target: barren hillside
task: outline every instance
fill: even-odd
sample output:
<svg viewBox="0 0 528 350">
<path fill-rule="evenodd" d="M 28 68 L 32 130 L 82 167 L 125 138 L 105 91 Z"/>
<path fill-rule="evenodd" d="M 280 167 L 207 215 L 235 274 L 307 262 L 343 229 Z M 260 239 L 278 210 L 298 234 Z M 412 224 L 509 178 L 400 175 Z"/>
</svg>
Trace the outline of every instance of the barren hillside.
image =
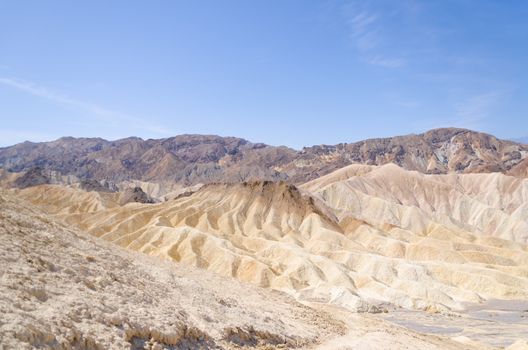
<svg viewBox="0 0 528 350">
<path fill-rule="evenodd" d="M 322 312 L 316 312 L 278 293 L 274 293 L 222 278 L 208 272 L 161 261 L 128 252 L 82 233 L 65 227 L 39 212 L 2 193 L 0 197 L 0 237 L 1 260 L 0 307 L 2 318 L 0 324 L 1 347 L 5 349 L 39 348 L 114 349 L 168 348 L 173 349 L 227 349 L 243 347 L 267 348 L 271 346 L 298 347 L 314 343 L 345 331 L 345 326 Z"/>
<path fill-rule="evenodd" d="M 298 184 L 311 180 L 353 163 L 376 165 L 394 163 L 408 170 L 415 170 L 425 173 L 478 173 L 501 172 L 521 177 L 526 177 L 528 146 L 505 140 L 500 140 L 490 135 L 463 129 L 434 129 L 423 134 L 368 140 L 352 143 L 306 147 L 299 151 L 284 147 L 275 147 L 238 138 L 201 135 L 182 135 L 160 140 L 132 138 L 111 141 L 95 138 L 90 139 L 65 137 L 52 142 L 35 143 L 27 142 L 0 149 L 0 168 L 12 172 L 27 172 L 37 167 L 46 171 L 44 175 L 54 178 L 47 180 L 38 173 L 24 181 L 18 187 L 47 183 L 60 182 L 57 176 L 71 176 L 67 179 L 110 181 L 116 183 L 132 180 L 138 180 L 156 183 L 190 185 L 201 183 L 224 182 L 236 182 L 256 180 L 283 180 Z"/>
<path fill-rule="evenodd" d="M 421 334 L 366 315 L 352 314 L 343 310 L 306 307 L 281 293 L 255 287 L 171 261 L 166 262 L 122 249 L 79 231 L 69 228 L 24 202 L 0 191 L 0 347 L 4 349 L 156 349 L 273 349 L 277 348 L 322 349 L 368 349 L 375 348 L 398 349 L 404 346 L 409 349 L 478 349 L 470 344 L 463 345 L 448 338 Z"/>
<path fill-rule="evenodd" d="M 253 182 L 237 184 L 211 184 L 173 200 L 155 204 L 116 205 L 110 198 L 117 194 L 102 194 L 54 185 L 42 185 L 19 191 L 19 195 L 69 223 L 121 246 L 206 269 L 247 282 L 284 291 L 303 301 L 315 301 L 343 306 L 354 311 L 373 310 L 391 305 L 424 310 L 461 310 L 465 303 L 495 299 L 523 299 L 528 297 L 528 259 L 526 206 L 528 189 L 527 180 L 496 174 L 430 175 L 407 171 L 394 165 L 378 167 L 353 165 L 304 185 L 300 189 L 284 182 Z"/>
</svg>

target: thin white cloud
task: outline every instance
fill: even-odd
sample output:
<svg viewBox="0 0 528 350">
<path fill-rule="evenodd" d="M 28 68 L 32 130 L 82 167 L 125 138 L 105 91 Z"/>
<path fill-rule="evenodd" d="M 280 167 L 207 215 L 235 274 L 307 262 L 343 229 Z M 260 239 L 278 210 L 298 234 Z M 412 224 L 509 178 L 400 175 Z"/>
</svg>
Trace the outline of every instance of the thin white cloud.
<svg viewBox="0 0 528 350">
<path fill-rule="evenodd" d="M 367 8 L 364 4 L 353 3 L 343 7 L 343 12 L 350 31 L 350 36 L 359 54 L 362 61 L 368 64 L 392 69 L 400 67 L 406 64 L 405 60 L 401 58 L 396 58 L 388 56 L 382 52 L 384 39 L 381 33 L 382 31 L 380 20 L 381 16 L 377 13 Z"/>
<path fill-rule="evenodd" d="M 371 65 L 375 65 L 387 68 L 397 68 L 403 66 L 407 62 L 403 59 L 399 58 L 388 58 L 384 57 L 377 55 L 379 56 L 370 57 L 365 59 L 365 62 L 371 64 Z"/>
<path fill-rule="evenodd" d="M 88 112 L 95 117 L 118 126 L 119 124 L 126 123 L 130 126 L 136 129 L 141 129 L 155 134 L 164 135 L 170 135 L 174 134 L 172 131 L 161 126 L 155 125 L 150 122 L 132 115 L 118 111 L 108 109 L 102 106 L 81 100 L 75 99 L 46 87 L 31 82 L 13 78 L 0 78 L 0 84 L 11 87 L 31 95 L 47 99 L 56 103 L 77 108 Z"/>
<path fill-rule="evenodd" d="M 463 122 L 472 124 L 477 123 L 489 117 L 502 98 L 504 93 L 500 91 L 494 91 L 486 93 L 471 96 L 460 102 L 455 105 L 456 114 Z"/>
<path fill-rule="evenodd" d="M 348 22 L 352 30 L 351 35 L 356 38 L 360 39 L 363 37 L 368 37 L 375 38 L 375 32 L 372 27 L 377 20 L 379 15 L 374 14 L 364 11 L 357 13 L 353 13 L 348 20 Z"/>
<path fill-rule="evenodd" d="M 416 101 L 408 101 L 400 100 L 395 102 L 397 105 L 405 108 L 412 109 L 416 108 L 420 106 L 420 102 Z"/>
<path fill-rule="evenodd" d="M 360 52 L 370 51 L 377 47 L 381 41 L 376 25 L 379 17 L 378 14 L 372 12 L 365 9 L 358 8 L 357 5 L 352 4 L 344 8 L 344 12 L 347 23 L 350 29 L 350 35 L 355 45 Z"/>
<path fill-rule="evenodd" d="M 497 109 L 504 100 L 508 93 L 507 91 L 499 90 L 476 94 L 461 99 L 453 105 L 453 113 L 451 117 L 438 117 L 419 120 L 414 124 L 417 128 L 425 130 L 443 127 L 457 127 L 475 130 L 483 130 L 487 128 L 487 121 L 493 116 Z"/>
</svg>

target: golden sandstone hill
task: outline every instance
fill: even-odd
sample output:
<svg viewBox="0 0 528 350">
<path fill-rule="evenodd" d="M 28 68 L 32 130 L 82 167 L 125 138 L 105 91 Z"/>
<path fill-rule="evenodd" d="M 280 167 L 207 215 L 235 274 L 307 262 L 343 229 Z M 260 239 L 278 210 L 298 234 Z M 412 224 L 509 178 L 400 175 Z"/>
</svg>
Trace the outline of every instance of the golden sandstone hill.
<svg viewBox="0 0 528 350">
<path fill-rule="evenodd" d="M 284 294 L 255 287 L 187 266 L 159 260 L 125 250 L 74 229 L 69 228 L 42 212 L 8 193 L 0 191 L 0 313 L 0 349 L 81 349 L 92 350 L 115 349 L 219 349 L 354 349 L 393 348 L 449 350 L 480 348 L 470 344 L 463 345 L 447 338 L 421 334 L 366 315 L 351 314 L 341 310 L 314 308 L 302 305 Z"/>
<path fill-rule="evenodd" d="M 298 187 L 281 182 L 255 182 L 236 184 L 211 184 L 175 199 L 156 204 L 131 203 L 124 206 L 118 205 L 117 194 L 90 192 L 54 185 L 45 185 L 19 190 L 18 195 L 73 225 L 94 235 L 128 248 L 206 269 L 247 282 L 284 291 L 301 300 L 335 304 L 357 311 L 366 311 L 389 305 L 426 310 L 461 310 L 466 302 L 475 303 L 490 299 L 528 299 L 528 232 L 527 211 L 528 181 L 499 174 L 427 175 L 404 170 L 394 165 L 379 167 L 353 165 Z"/>
<path fill-rule="evenodd" d="M 263 348 L 271 346 L 296 347 L 319 342 L 326 337 L 345 331 L 344 325 L 322 312 L 317 313 L 278 293 L 272 293 L 204 272 L 158 261 L 127 252 L 57 223 L 51 218 L 4 193 L 0 193 L 0 215 L 2 222 L 0 229 L 1 266 L 2 278 L 0 282 L 1 299 L 0 348 L 7 349 L 54 348 L 59 349 L 174 349 L 199 349 L 203 348 L 230 349 L 245 346 Z"/>
</svg>

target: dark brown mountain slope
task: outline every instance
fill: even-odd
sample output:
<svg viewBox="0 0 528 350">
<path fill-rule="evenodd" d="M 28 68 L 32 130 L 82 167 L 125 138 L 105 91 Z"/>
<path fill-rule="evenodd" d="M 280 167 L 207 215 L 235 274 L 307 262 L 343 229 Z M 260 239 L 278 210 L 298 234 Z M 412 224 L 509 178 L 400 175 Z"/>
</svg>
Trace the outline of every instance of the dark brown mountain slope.
<svg viewBox="0 0 528 350">
<path fill-rule="evenodd" d="M 198 135 L 182 135 L 170 138 L 157 140 L 144 140 L 137 138 L 130 138 L 114 141 L 108 141 L 101 139 L 80 139 L 65 137 L 52 142 L 36 143 L 26 142 L 10 147 L 0 149 L 0 167 L 13 172 L 26 171 L 35 167 L 57 170 L 64 175 L 74 175 L 81 179 L 90 179 L 118 181 L 134 179 L 156 182 L 178 182 L 188 184 L 204 182 L 236 181 L 265 178 L 275 180 L 286 179 L 287 175 L 279 173 L 272 168 L 278 164 L 292 162 L 297 152 L 285 147 L 273 147 L 262 144 L 254 144 L 240 138 Z"/>
<path fill-rule="evenodd" d="M 408 170 L 415 170 L 425 173 L 464 173 L 501 172 L 522 177 L 527 177 L 528 145 L 498 139 L 494 136 L 463 129 L 448 128 L 431 130 L 423 134 L 374 139 L 347 144 L 311 146 L 298 151 L 285 147 L 276 147 L 247 141 L 239 138 L 202 135 L 182 135 L 160 140 L 133 138 L 111 141 L 95 138 L 78 138 L 65 137 L 52 142 L 36 143 L 27 142 L 0 149 L 0 167 L 11 172 L 27 171 L 36 167 L 56 171 L 64 175 L 74 175 L 81 179 L 89 179 L 117 181 L 135 179 L 154 182 L 175 182 L 185 184 L 220 182 L 236 182 L 252 180 L 285 180 L 295 183 L 301 183 L 315 178 L 352 163 L 379 165 L 393 162 Z"/>
</svg>

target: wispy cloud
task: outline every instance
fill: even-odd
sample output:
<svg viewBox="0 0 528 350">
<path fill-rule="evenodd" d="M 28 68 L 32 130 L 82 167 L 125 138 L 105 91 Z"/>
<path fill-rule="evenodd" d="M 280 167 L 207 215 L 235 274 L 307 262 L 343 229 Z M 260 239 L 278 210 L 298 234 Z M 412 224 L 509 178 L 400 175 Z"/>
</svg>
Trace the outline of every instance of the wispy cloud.
<svg viewBox="0 0 528 350">
<path fill-rule="evenodd" d="M 88 112 L 93 116 L 101 120 L 117 125 L 125 123 L 137 129 L 141 129 L 155 134 L 164 135 L 170 135 L 175 133 L 170 130 L 161 126 L 156 125 L 149 121 L 123 112 L 112 110 L 96 104 L 73 98 L 44 86 L 31 82 L 14 78 L 0 78 L 0 84 L 14 88 L 25 93 L 52 101 L 59 104 L 73 107 Z"/>
<path fill-rule="evenodd" d="M 463 122 L 472 125 L 480 122 L 489 117 L 504 95 L 504 92 L 500 91 L 494 91 L 471 96 L 455 104 L 455 111 L 458 118 Z"/>
<path fill-rule="evenodd" d="M 395 101 L 395 102 L 398 106 L 403 107 L 408 109 L 412 109 L 416 108 L 420 106 L 420 102 L 418 101 L 411 101 L 397 100 L 399 101 Z"/>
<path fill-rule="evenodd" d="M 457 127 L 475 130 L 484 130 L 489 126 L 488 123 L 494 116 L 501 104 L 508 95 L 508 90 L 495 90 L 482 93 L 473 94 L 460 99 L 452 105 L 452 112 L 451 116 L 438 116 L 434 118 L 421 119 L 415 123 L 415 127 L 425 130 L 430 129 L 444 127 Z"/>
<path fill-rule="evenodd" d="M 387 68 L 397 68 L 403 66 L 407 62 L 403 59 L 399 58 L 391 58 L 383 57 L 378 55 L 378 56 L 369 57 L 364 60 L 367 63 Z"/>
<path fill-rule="evenodd" d="M 378 15 L 364 11 L 354 11 L 354 9 L 350 9 L 350 15 L 349 13 L 348 23 L 351 29 L 351 37 L 356 40 L 356 44 L 360 50 L 365 51 L 373 49 L 379 44 L 380 38 L 374 27 L 375 24 L 378 19 Z"/>
<path fill-rule="evenodd" d="M 368 64 L 388 68 L 399 68 L 407 63 L 402 57 L 393 57 L 384 53 L 383 48 L 384 38 L 382 34 L 382 15 L 370 9 L 363 3 L 353 2 L 343 8 L 343 13 L 350 31 L 350 36 L 359 54 L 362 61 Z"/>
</svg>

